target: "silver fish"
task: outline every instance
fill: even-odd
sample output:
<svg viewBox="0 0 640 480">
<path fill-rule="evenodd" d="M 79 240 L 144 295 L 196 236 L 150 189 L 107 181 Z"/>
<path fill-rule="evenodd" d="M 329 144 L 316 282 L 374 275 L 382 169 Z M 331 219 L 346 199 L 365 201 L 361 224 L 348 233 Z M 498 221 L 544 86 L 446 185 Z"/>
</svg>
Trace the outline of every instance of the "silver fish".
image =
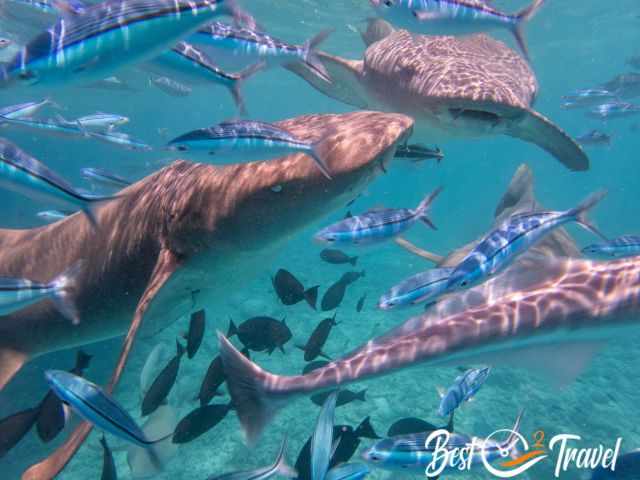
<svg viewBox="0 0 640 480">
<path fill-rule="evenodd" d="M 77 118 L 70 123 L 78 124 L 84 128 L 90 128 L 105 129 L 110 131 L 131 121 L 128 117 L 116 114 L 97 112 L 97 113 Z"/>
<path fill-rule="evenodd" d="M 438 408 L 438 415 L 444 417 L 449 415 L 463 403 L 471 400 L 483 385 L 488 377 L 491 370 L 489 367 L 478 369 L 469 369 L 462 375 L 458 376 L 450 387 L 442 394 L 440 404 Z"/>
<path fill-rule="evenodd" d="M 48 99 L 45 99 L 40 101 L 23 103 L 6 107 L 0 109 L 0 117 L 3 117 L 12 119 L 30 117 L 36 114 L 40 110 L 46 106 L 51 105 L 55 105 L 55 103 Z"/>
<path fill-rule="evenodd" d="M 43 121 L 25 118 L 20 118 L 0 117 L 0 124 L 5 124 L 11 127 L 14 127 L 29 131 L 33 131 L 58 137 L 75 138 L 87 138 L 87 131 L 82 128 L 81 125 L 68 122 L 61 117 L 56 120 L 51 119 Z"/>
<path fill-rule="evenodd" d="M 97 221 L 91 209 L 98 204 L 112 199 L 115 197 L 99 197 L 82 194 L 56 173 L 9 141 L 0 137 L 0 186 L 51 204 L 56 204 L 66 209 L 80 208 L 95 228 Z"/>
<path fill-rule="evenodd" d="M 442 189 L 438 188 L 425 197 L 415 209 L 379 209 L 371 210 L 361 215 L 348 217 L 319 231 L 313 236 L 317 241 L 335 244 L 371 244 L 386 241 L 406 231 L 418 221 L 421 221 L 433 229 L 436 229 L 427 215 L 433 201 Z"/>
<path fill-rule="evenodd" d="M 604 120 L 611 118 L 621 118 L 640 114 L 640 105 L 624 102 L 615 101 L 596 106 L 587 112 L 587 115 L 593 118 Z"/>
<path fill-rule="evenodd" d="M 132 184 L 131 182 L 113 173 L 103 169 L 87 167 L 81 169 L 81 175 L 87 180 L 107 185 L 113 187 L 124 188 Z"/>
<path fill-rule="evenodd" d="M 47 210 L 43 211 L 37 213 L 38 218 L 48 222 L 61 220 L 74 213 L 73 212 L 67 211 Z"/>
<path fill-rule="evenodd" d="M 97 132 L 86 130 L 84 132 L 85 136 L 99 140 L 105 143 L 111 144 L 122 147 L 129 150 L 149 152 L 153 150 L 153 147 L 141 140 L 122 132 Z"/>
<path fill-rule="evenodd" d="M 338 392 L 334 390 L 325 401 L 318 417 L 315 430 L 311 440 L 311 480 L 324 480 L 326 474 L 328 469 L 332 453 L 334 418 Z"/>
<path fill-rule="evenodd" d="M 191 86 L 190 87 L 170 78 L 165 76 L 158 77 L 152 76 L 149 80 L 150 84 L 152 84 L 165 93 L 171 96 L 178 97 L 184 97 L 189 96 L 192 92 Z"/>
<path fill-rule="evenodd" d="M 486 32 L 491 30 L 504 29 L 510 31 L 514 36 L 522 52 L 528 58 L 528 51 L 523 33 L 524 26 L 536 13 L 543 4 L 545 0 L 534 0 L 529 6 L 514 14 L 506 14 L 484 3 L 467 0 L 370 0 L 371 4 L 379 15 L 397 27 L 418 33 L 430 35 L 462 35 Z"/>
<path fill-rule="evenodd" d="M 431 269 L 417 274 L 410 277 L 391 288 L 388 292 L 381 296 L 377 306 L 384 310 L 405 306 L 414 305 L 425 302 L 436 298 L 446 290 L 448 279 L 453 271 L 452 267 Z"/>
<path fill-rule="evenodd" d="M 576 137 L 576 141 L 584 146 L 611 145 L 611 136 L 603 132 L 596 130 L 592 130 L 578 137 Z"/>
<path fill-rule="evenodd" d="M 610 240 L 606 242 L 585 247 L 582 252 L 586 254 L 608 257 L 614 257 L 621 258 L 640 255 L 640 236 L 630 235 L 625 235 Z"/>
</svg>

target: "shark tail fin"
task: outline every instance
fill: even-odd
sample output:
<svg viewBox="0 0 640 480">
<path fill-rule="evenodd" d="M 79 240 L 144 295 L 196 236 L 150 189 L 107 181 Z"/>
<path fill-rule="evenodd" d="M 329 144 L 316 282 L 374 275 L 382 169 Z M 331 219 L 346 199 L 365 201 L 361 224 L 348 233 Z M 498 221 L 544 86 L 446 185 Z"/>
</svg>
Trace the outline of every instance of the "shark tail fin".
<svg viewBox="0 0 640 480">
<path fill-rule="evenodd" d="M 605 197 L 608 191 L 604 190 L 601 190 L 592 194 L 577 206 L 569 211 L 568 215 L 575 218 L 577 223 L 588 231 L 589 231 L 600 237 L 606 241 L 607 239 L 595 226 L 587 217 L 587 213 Z"/>
<path fill-rule="evenodd" d="M 513 34 L 517 42 L 519 47 L 527 60 L 529 59 L 529 54 L 527 45 L 524 34 L 524 28 L 527 22 L 532 19 L 543 4 L 545 0 L 533 0 L 532 3 L 520 11 L 515 16 L 515 21 L 513 25 Z"/>
<path fill-rule="evenodd" d="M 421 221 L 422 221 L 434 230 L 437 230 L 436 226 L 435 226 L 427 215 L 433 201 L 439 194 L 442 190 L 442 187 L 438 187 L 438 188 L 424 198 L 417 207 L 415 211 Z"/>
<path fill-rule="evenodd" d="M 303 44 L 304 54 L 304 60 L 306 64 L 328 82 L 332 81 L 330 75 L 320 58 L 317 54 L 316 50 L 319 45 L 326 40 L 329 35 L 333 32 L 333 29 L 325 29 Z"/>
<path fill-rule="evenodd" d="M 263 370 L 248 359 L 232 345 L 222 333 L 218 331 L 218 337 L 220 348 L 220 352 L 227 381 L 227 386 L 249 444 L 254 444 L 260 434 L 280 407 L 281 402 L 276 402 L 275 398 L 268 391 L 269 386 L 274 384 L 275 376 Z M 279 395 L 281 401 L 285 400 L 286 395 Z"/>
<path fill-rule="evenodd" d="M 79 260 L 55 278 L 50 284 L 53 290 L 51 298 L 59 312 L 71 321 L 76 326 L 80 321 L 78 310 L 69 293 L 76 287 L 77 277 L 81 272 L 84 265 L 84 260 Z"/>
<path fill-rule="evenodd" d="M 266 64 L 265 62 L 259 62 L 249 66 L 238 73 L 236 79 L 229 88 L 237 108 L 243 117 L 247 114 L 246 106 L 244 100 L 241 89 L 245 82 L 251 77 L 265 68 Z"/>
</svg>

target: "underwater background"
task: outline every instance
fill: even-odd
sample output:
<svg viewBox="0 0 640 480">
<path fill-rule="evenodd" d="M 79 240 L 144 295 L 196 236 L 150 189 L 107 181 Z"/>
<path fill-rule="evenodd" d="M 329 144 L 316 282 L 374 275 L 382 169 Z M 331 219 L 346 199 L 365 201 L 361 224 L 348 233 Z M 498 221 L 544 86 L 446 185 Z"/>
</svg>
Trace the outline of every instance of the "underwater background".
<svg viewBox="0 0 640 480">
<path fill-rule="evenodd" d="M 445 139 L 437 144 L 446 154 L 441 162 L 408 163 L 394 160 L 387 174 L 380 176 L 356 202 L 293 236 L 277 257 L 259 266 L 262 273 L 238 291 L 229 291 L 227 301 L 208 309 L 204 344 L 193 360 L 183 358 L 177 383 L 168 400 L 178 420 L 198 405 L 195 399 L 204 372 L 217 351 L 216 330 L 227 331 L 230 316 L 236 323 L 260 314 L 285 319 L 294 336 L 282 352 L 252 354 L 252 359 L 268 371 L 285 374 L 299 373 L 304 365 L 303 353 L 293 346 L 304 342 L 318 322 L 333 312 L 313 312 L 304 302 L 287 308 L 277 300 L 270 279 L 280 267 L 292 272 L 306 285 L 321 285 L 320 293 L 352 267 L 326 264 L 317 256 L 322 248 L 311 239 L 319 228 L 343 217 L 348 208 L 357 213 L 373 206 L 414 207 L 426 193 L 441 185 L 444 189 L 430 216 L 439 229 L 435 232 L 417 224 L 405 237 L 425 249 L 443 255 L 484 234 L 491 225 L 496 206 L 518 166 L 525 162 L 534 172 L 536 198 L 549 209 L 571 208 L 593 191 L 606 187 L 609 196 L 591 215 L 601 230 L 612 236 L 640 232 L 640 178 L 637 152 L 640 147 L 640 117 L 603 121 L 587 118 L 581 110 L 562 110 L 561 97 L 572 90 L 600 85 L 618 74 L 633 70 L 624 61 L 640 52 L 640 4 L 637 0 L 597 1 L 548 1 L 526 30 L 532 64 L 540 85 L 535 107 L 574 137 L 597 127 L 614 137 L 610 147 L 588 148 L 592 169 L 583 173 L 570 173 L 538 147 L 502 136 L 478 139 Z M 623 452 L 640 447 L 638 360 L 640 334 L 605 345 L 575 382 L 559 390 L 531 372 L 500 366 L 494 369 L 482 391 L 456 415 L 456 430 L 480 436 L 511 426 L 520 408 L 526 408 L 522 430 L 525 436 L 542 429 L 550 437 L 559 432 L 582 435 L 585 446 L 610 445 L 623 436 Z M 69 119 L 96 111 L 116 112 L 132 118 L 125 131 L 158 146 L 185 131 L 233 118 L 236 112 L 229 93 L 219 86 L 199 86 L 185 99 L 166 96 L 140 79 L 137 91 L 117 93 L 78 88 L 66 93 L 47 95 L 65 108 L 61 113 Z M 212 474 L 271 464 L 284 434 L 288 433 L 290 464 L 313 431 L 319 408 L 304 397 L 280 412 L 255 447 L 246 447 L 238 420 L 233 412 L 206 434 L 182 446 L 158 478 L 203 479 Z M 395 282 L 431 266 L 390 242 L 375 248 L 357 250 L 357 270 L 367 274 L 351 286 L 336 313 L 337 322 L 324 350 L 335 359 L 423 310 L 419 307 L 386 313 L 374 307 L 376 299 Z M 327 27 L 336 29 L 320 49 L 347 58 L 360 59 L 365 48 L 357 31 L 371 12 L 367 1 L 261 0 L 243 4 L 273 36 L 298 44 Z M 380 436 L 397 419 L 410 416 L 441 424 L 435 413 L 439 402 L 436 386 L 448 386 L 458 373 L 454 367 L 419 366 L 350 387 L 355 392 L 367 387 L 366 402 L 355 401 L 336 410 L 336 424 L 358 425 L 367 415 Z M 166 151 L 132 152 L 81 139 L 57 139 L 16 131 L 1 132 L 79 186 L 84 184 L 79 172 L 82 167 L 102 167 L 136 180 L 172 161 Z M 318 93 L 302 80 L 283 69 L 271 69 L 249 80 L 243 89 L 250 117 L 271 122 L 309 113 L 339 113 L 353 109 Z M 0 394 L 0 418 L 39 402 L 47 389 L 42 372 L 48 368 L 66 369 L 73 365 L 76 349 L 45 355 L 28 363 Z M 149 352 L 159 343 L 166 343 L 164 362 L 174 355 L 175 339 L 187 331 L 189 319 L 185 316 L 155 336 L 138 341 L 115 396 L 139 422 L 140 373 Z M 54 442 L 44 447 L 32 430 L 0 463 L 0 478 L 13 479 L 63 441 L 76 419 Z M 36 216 L 42 205 L 0 189 L 3 228 L 30 228 L 43 224 Z M 102 467 L 101 435 L 96 430 L 59 478 L 66 480 L 99 478 Z M 110 376 L 122 338 L 83 346 L 93 358 L 86 377 L 101 384 Z M 120 478 L 131 478 L 126 455 L 117 440 L 110 438 Z M 522 478 L 552 479 L 554 462 L 542 462 Z M 41 98 L 0 89 L 0 106 Z M 570 233 L 582 247 L 594 239 L 572 225 Z M 527 2 L 503 0 L 494 3 L 505 11 L 516 11 Z M 585 472 L 568 471 L 561 478 L 572 480 L 585 479 Z M 356 303 L 365 292 L 368 296 L 361 314 L 356 312 Z M 492 478 L 479 469 L 461 478 Z M 374 470 L 369 478 L 394 478 L 393 474 Z M 511 35 L 494 33 L 513 48 Z M 214 399 L 217 403 L 228 402 L 227 396 Z"/>
</svg>

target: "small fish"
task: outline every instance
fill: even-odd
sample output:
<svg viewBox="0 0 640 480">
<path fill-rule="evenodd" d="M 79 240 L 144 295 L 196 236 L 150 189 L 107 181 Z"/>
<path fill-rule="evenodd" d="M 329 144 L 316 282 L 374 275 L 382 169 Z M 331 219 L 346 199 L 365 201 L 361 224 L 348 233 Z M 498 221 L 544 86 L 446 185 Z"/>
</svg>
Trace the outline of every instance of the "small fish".
<svg viewBox="0 0 640 480">
<path fill-rule="evenodd" d="M 335 467 L 328 471 L 323 480 L 360 480 L 367 476 L 370 472 L 369 468 L 367 465 L 360 463 L 353 463 L 349 464 L 343 464 Z"/>
<path fill-rule="evenodd" d="M 298 348 L 304 351 L 304 358 L 307 362 L 315 360 L 318 356 L 322 356 L 326 358 L 330 358 L 321 351 L 326 342 L 333 327 L 338 324 L 335 320 L 336 316 L 334 313 L 333 318 L 327 318 L 322 320 L 317 326 L 312 333 L 304 346 L 298 346 Z"/>
<path fill-rule="evenodd" d="M 593 472 L 589 480 L 636 480 L 639 478 L 640 470 L 640 450 L 636 450 L 617 456 L 615 463 L 615 471 L 601 466 L 597 467 Z"/>
<path fill-rule="evenodd" d="M 42 283 L 29 280 L 4 277 L 0 277 L 0 316 L 5 316 L 44 300 L 50 300 L 58 311 L 76 326 L 80 321 L 79 314 L 70 294 L 75 288 L 78 277 L 82 271 L 83 261 L 78 261 L 48 283 Z"/>
<path fill-rule="evenodd" d="M 359 313 L 363 310 L 365 301 L 367 296 L 367 294 L 363 294 L 361 298 L 358 301 L 356 307 L 356 311 Z"/>
<path fill-rule="evenodd" d="M 590 245 L 584 248 L 582 252 L 586 254 L 607 257 L 611 257 L 622 258 L 640 255 L 640 236 L 628 235 L 615 238 L 603 243 Z"/>
<path fill-rule="evenodd" d="M 115 197 L 102 197 L 90 196 L 80 193 L 65 180 L 36 159 L 22 150 L 16 145 L 5 139 L 0 139 L 0 186 L 66 208 L 80 208 L 95 228 L 97 225 L 97 220 L 92 210 L 94 205 L 111 200 Z"/>
<path fill-rule="evenodd" d="M 217 56 L 226 54 L 243 58 L 252 63 L 257 62 L 264 62 L 270 66 L 285 66 L 295 63 L 301 62 L 306 64 L 321 75 L 325 80 L 330 81 L 330 77 L 326 69 L 316 53 L 316 49 L 330 34 L 331 30 L 322 31 L 302 45 L 293 45 L 282 41 L 263 32 L 247 28 L 240 28 L 219 22 L 211 22 L 190 38 L 192 42 L 215 48 Z"/>
<path fill-rule="evenodd" d="M 205 310 L 199 310 L 191 315 L 189 330 L 186 336 L 187 342 L 186 350 L 188 359 L 191 359 L 195 356 L 202 342 L 206 323 L 205 322 Z"/>
<path fill-rule="evenodd" d="M 150 84 L 155 86 L 162 91 L 167 94 L 171 96 L 178 97 L 184 97 L 189 96 L 192 92 L 192 88 L 178 81 L 166 76 L 159 76 L 161 77 L 152 76 L 149 80 Z"/>
<path fill-rule="evenodd" d="M 611 143 L 611 136 L 603 132 L 596 130 L 592 130 L 582 135 L 575 138 L 577 142 L 584 146 L 590 146 L 605 145 L 609 146 Z"/>
<path fill-rule="evenodd" d="M 443 452 L 435 452 L 436 441 L 430 442 L 427 447 L 426 441 L 432 431 L 386 438 L 377 442 L 362 454 L 362 458 L 373 467 L 394 472 L 399 471 L 409 474 L 424 474 L 426 469 L 434 460 L 434 455 L 452 455 L 452 449 L 468 448 L 472 453 L 468 461 L 468 467 L 472 470 L 476 468 L 482 468 L 486 461 L 490 463 L 505 457 L 505 453 L 514 454 L 517 446 L 520 441 L 519 432 L 522 415 L 522 411 L 518 416 L 509 436 L 506 440 L 499 442 L 493 439 L 483 439 L 459 433 L 450 433 L 448 442 L 443 446 L 447 450 Z M 459 464 L 447 465 L 442 473 L 442 476 L 459 472 Z M 472 441 L 476 448 L 471 448 Z"/>
<path fill-rule="evenodd" d="M 451 268 L 436 268 L 419 273 L 408 278 L 393 287 L 386 293 L 381 296 L 378 302 L 378 308 L 385 310 L 401 307 L 420 304 L 436 298 L 446 290 L 449 278 L 455 269 Z"/>
<path fill-rule="evenodd" d="M 237 335 L 241 343 L 249 350 L 258 352 L 263 351 L 267 351 L 269 355 L 278 347 L 284 353 L 284 345 L 291 339 L 292 335 L 291 331 L 286 324 L 284 317 L 281 322 L 271 317 L 261 316 L 248 319 L 237 327 L 231 319 L 230 322 L 227 338 Z"/>
<path fill-rule="evenodd" d="M 298 475 L 294 470 L 287 465 L 285 457 L 287 445 L 286 435 L 277 457 L 273 465 L 249 471 L 243 471 L 210 476 L 207 480 L 266 480 L 277 474 L 290 478 L 294 478 Z"/>
<path fill-rule="evenodd" d="M 371 210 L 363 214 L 344 219 L 319 231 L 314 237 L 318 241 L 335 244 L 355 244 L 360 245 L 377 243 L 388 240 L 406 231 L 418 221 L 422 221 L 434 230 L 435 227 L 427 215 L 432 202 L 442 189 L 440 187 L 430 194 L 414 209 L 379 209 Z"/>
<path fill-rule="evenodd" d="M 380 16 L 398 28 L 404 28 L 413 32 L 430 35 L 465 35 L 503 29 L 512 33 L 525 57 L 529 58 L 527 47 L 523 32 L 524 26 L 536 13 L 543 4 L 545 0 L 535 0 L 527 7 L 514 14 L 507 14 L 493 8 L 485 3 L 467 0 L 370 0 L 371 4 Z"/>
<path fill-rule="evenodd" d="M 70 122 L 70 123 L 79 125 L 84 128 L 105 130 L 110 131 L 131 121 L 128 117 L 116 114 L 98 112 L 94 114 L 80 117 Z"/>
<path fill-rule="evenodd" d="M 69 417 L 68 408 L 62 402 L 58 396 L 50 389 L 38 407 L 39 410 L 36 427 L 39 438 L 42 442 L 47 443 L 54 439 L 63 429 Z M 68 372 L 81 377 L 89 366 L 92 357 L 81 350 L 76 353 L 76 362 L 74 367 Z"/>
<path fill-rule="evenodd" d="M 20 441 L 30 430 L 36 421 L 38 413 L 38 408 L 31 408 L 11 415 L 0 420 L 0 458 L 4 457 L 13 447 L 17 445 Z"/>
<path fill-rule="evenodd" d="M 42 211 L 37 213 L 38 218 L 48 222 L 61 220 L 73 214 L 73 212 L 71 211 L 45 210 L 47 211 Z"/>
<path fill-rule="evenodd" d="M 173 443 L 177 444 L 181 444 L 190 442 L 212 429 L 225 418 L 232 405 L 212 404 L 199 407 L 194 410 L 184 417 L 177 425 L 172 438 Z"/>
<path fill-rule="evenodd" d="M 434 150 L 419 144 L 415 144 L 413 145 L 400 145 L 397 149 L 394 155 L 394 158 L 407 158 L 412 159 L 413 162 L 417 162 L 429 159 L 435 159 L 438 163 L 445 157 L 441 149 L 437 147 Z"/>
<path fill-rule="evenodd" d="M 332 264 L 344 264 L 348 263 L 353 266 L 357 266 L 356 265 L 358 258 L 357 256 L 350 256 L 340 250 L 336 249 L 330 249 L 326 248 L 328 249 L 323 249 L 320 253 L 320 258 L 326 262 Z"/>
<path fill-rule="evenodd" d="M 484 384 L 489 375 L 491 369 L 487 367 L 479 369 L 469 369 L 464 374 L 457 377 L 447 391 L 443 392 L 438 410 L 438 414 L 442 417 L 448 416 L 463 403 L 470 401 Z"/>
<path fill-rule="evenodd" d="M 87 180 L 93 182 L 108 186 L 110 187 L 125 188 L 131 185 L 131 182 L 109 171 L 99 168 L 86 167 L 81 169 L 81 176 Z"/>
<path fill-rule="evenodd" d="M 93 82 L 86 85 L 82 85 L 81 87 L 86 88 L 101 89 L 110 91 L 129 92 L 136 92 L 138 89 L 133 88 L 125 82 L 119 78 L 114 76 L 113 76 Z"/>
<path fill-rule="evenodd" d="M 334 419 L 337 396 L 337 392 L 332 392 L 328 397 L 321 409 L 311 441 L 311 480 L 323 480 L 328 470 L 332 453 Z"/>
<path fill-rule="evenodd" d="M 2 37 L 0 37 L 0 49 L 4 49 L 8 47 L 13 43 L 10 39 Z"/>
<path fill-rule="evenodd" d="M 353 283 L 361 278 L 365 277 L 366 274 L 364 270 L 360 271 L 361 272 L 353 271 L 345 272 L 341 278 L 340 281 L 346 284 L 347 285 L 349 285 Z"/>
<path fill-rule="evenodd" d="M 225 161 L 247 161 L 257 159 L 267 159 L 301 152 L 310 156 L 321 171 L 327 178 L 331 178 L 328 167 L 317 151 L 318 145 L 323 141 L 313 142 L 295 137 L 285 130 L 273 124 L 263 122 L 239 120 L 231 122 L 224 122 L 212 127 L 194 130 L 169 141 L 169 148 L 182 152 L 203 152 L 210 156 L 220 155 Z"/>
<path fill-rule="evenodd" d="M 317 295 L 319 286 L 317 285 L 305 290 L 303 284 L 292 274 L 288 271 L 280 268 L 276 273 L 275 277 L 272 277 L 272 284 L 280 300 L 283 304 L 288 306 L 296 304 L 304 300 L 315 310 L 316 309 Z"/>
<path fill-rule="evenodd" d="M 122 67 L 154 57 L 219 15 L 232 13 L 226 5 L 214 0 L 113 0 L 89 6 L 82 15 L 61 15 L 54 24 L 37 35 L 14 56 L 3 68 L 4 84 L 9 85 L 19 82 L 28 85 L 36 83 L 48 86 L 67 85 L 106 78 Z"/>
<path fill-rule="evenodd" d="M 329 469 L 349 461 L 358 449 L 362 438 L 375 439 L 380 439 L 374 430 L 370 423 L 370 417 L 366 417 L 356 429 L 349 425 L 336 425 L 333 429 L 333 442 L 334 450 L 329 465 Z M 294 467 L 298 473 L 298 480 L 310 480 L 311 476 L 311 438 L 310 436 L 300 451 Z"/>
<path fill-rule="evenodd" d="M 446 290 L 450 291 L 469 288 L 480 283 L 508 267 L 522 254 L 553 230 L 569 222 L 575 222 L 582 227 L 603 238 L 596 228 L 588 222 L 587 213 L 606 195 L 606 191 L 600 191 L 591 195 L 575 208 L 565 211 L 530 212 L 513 215 L 482 239 L 455 268 L 448 280 Z"/>
<path fill-rule="evenodd" d="M 177 353 L 158 375 L 146 393 L 141 406 L 141 412 L 142 416 L 146 416 L 153 412 L 163 403 L 173 387 L 176 380 L 182 356 L 185 352 L 185 348 L 176 340 Z"/>
<path fill-rule="evenodd" d="M 342 406 L 357 400 L 361 402 L 366 402 L 366 389 L 364 389 L 359 392 L 354 392 L 350 390 L 346 389 L 338 389 L 338 395 L 336 403 L 336 407 Z M 313 403 L 319 406 L 322 406 L 328 397 L 333 391 L 329 391 L 313 395 L 310 398 Z"/>
<path fill-rule="evenodd" d="M 612 92 L 603 88 L 595 88 L 593 89 L 583 89 L 574 91 L 569 94 L 562 97 L 563 101 L 562 108 L 567 109 L 590 107 L 598 105 L 608 101 L 616 101 L 616 95 Z"/>
<path fill-rule="evenodd" d="M 101 132 L 85 130 L 84 132 L 87 137 L 96 139 L 108 144 L 111 144 L 122 147 L 128 150 L 137 151 L 143 151 L 147 152 L 153 150 L 153 147 L 142 141 L 122 132 Z"/>
<path fill-rule="evenodd" d="M 238 109 L 243 116 L 247 113 L 241 89 L 245 82 L 263 69 L 265 63 L 258 63 L 250 66 L 237 73 L 226 72 L 217 66 L 204 51 L 186 42 L 181 42 L 154 60 L 150 66 L 152 70 L 157 69 L 161 72 L 165 72 L 189 83 L 213 83 L 227 88 L 231 94 Z M 184 96 L 185 92 L 174 91 L 175 96 Z M 175 85 L 179 87 L 180 83 L 170 78 Z M 163 85 L 157 85 L 160 89 Z"/>
<path fill-rule="evenodd" d="M 588 116 L 594 118 L 603 120 L 611 118 L 622 118 L 640 114 L 640 105 L 637 105 L 625 102 L 620 102 L 616 101 L 599 105 L 588 111 Z"/>
<path fill-rule="evenodd" d="M 346 288 L 357 279 L 364 276 L 364 271 L 360 272 L 347 272 L 337 281 L 327 289 L 321 301 L 321 311 L 327 311 L 332 310 L 338 307 L 344 298 L 346 292 Z"/>
<path fill-rule="evenodd" d="M 323 360 L 315 360 L 317 361 L 308 362 L 310 363 L 306 364 L 302 371 L 303 376 L 304 375 L 312 371 L 322 367 L 328 364 L 330 362 Z"/>
<path fill-rule="evenodd" d="M 640 96 L 640 73 L 627 73 L 618 75 L 603 85 L 604 88 L 614 93 L 618 99 L 630 99 Z"/>
<path fill-rule="evenodd" d="M 133 419 L 122 406 L 117 403 L 113 397 L 96 385 L 81 377 L 59 370 L 46 370 L 45 377 L 51 389 L 82 418 L 102 430 L 130 443 L 146 448 L 165 439 L 152 440 L 148 439 Z"/>
<path fill-rule="evenodd" d="M 80 138 L 78 139 L 88 138 L 87 131 L 78 124 L 66 121 L 63 117 L 57 116 L 57 120 L 49 119 L 43 121 L 20 117 L 15 118 L 7 117 L 0 117 L 0 125 L 6 125 L 28 131 L 32 131 L 38 134 L 48 134 L 56 137 L 71 138 Z"/>
<path fill-rule="evenodd" d="M 37 102 L 28 102 L 1 108 L 0 111 L 0 117 L 12 119 L 28 118 L 33 116 L 39 112 L 43 108 L 50 105 L 57 105 L 49 99 L 45 99 Z"/>
<path fill-rule="evenodd" d="M 113 456 L 111 450 L 108 445 L 106 439 L 103 434 L 100 440 L 103 450 L 103 465 L 101 477 L 101 480 L 118 480 L 117 472 Z"/>
<path fill-rule="evenodd" d="M 198 397 L 201 406 L 207 405 L 216 396 L 223 394 L 217 391 L 223 385 L 226 380 L 224 369 L 221 357 L 218 354 L 212 361 L 209 366 L 201 384 Z"/>
</svg>

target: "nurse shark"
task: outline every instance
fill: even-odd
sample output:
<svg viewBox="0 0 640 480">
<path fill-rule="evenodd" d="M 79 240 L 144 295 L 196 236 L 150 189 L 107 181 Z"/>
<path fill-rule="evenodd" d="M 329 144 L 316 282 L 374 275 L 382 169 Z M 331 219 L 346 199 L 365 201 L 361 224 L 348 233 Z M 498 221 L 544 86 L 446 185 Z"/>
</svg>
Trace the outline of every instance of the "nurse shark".
<svg viewBox="0 0 640 480">
<path fill-rule="evenodd" d="M 118 382 L 140 328 L 152 334 L 182 315 L 225 299 L 230 291 L 240 289 L 276 255 L 292 235 L 356 197 L 384 168 L 392 158 L 398 145 L 406 143 L 412 132 L 413 121 L 404 115 L 369 112 L 358 112 L 344 115 L 309 115 L 277 123 L 298 137 L 312 141 L 322 141 L 318 148 L 332 174 L 333 180 L 326 179 L 305 154 L 291 155 L 270 161 L 217 166 L 178 161 L 121 191 L 118 198 L 97 209 L 96 215 L 100 229 L 95 231 L 82 215 L 76 214 L 54 224 L 29 230 L 0 230 L 0 275 L 46 281 L 82 258 L 86 266 L 78 278 L 78 288 L 69 294 L 79 309 L 81 323 L 74 327 L 46 301 L 2 318 L 0 322 L 0 390 L 4 387 L 28 360 L 40 355 L 126 334 L 121 352 L 106 391 L 111 392 Z M 42 462 L 33 466 L 22 475 L 24 479 L 47 479 L 59 474 L 90 432 L 90 425 L 84 422 L 70 436 L 67 442 Z"/>
</svg>

